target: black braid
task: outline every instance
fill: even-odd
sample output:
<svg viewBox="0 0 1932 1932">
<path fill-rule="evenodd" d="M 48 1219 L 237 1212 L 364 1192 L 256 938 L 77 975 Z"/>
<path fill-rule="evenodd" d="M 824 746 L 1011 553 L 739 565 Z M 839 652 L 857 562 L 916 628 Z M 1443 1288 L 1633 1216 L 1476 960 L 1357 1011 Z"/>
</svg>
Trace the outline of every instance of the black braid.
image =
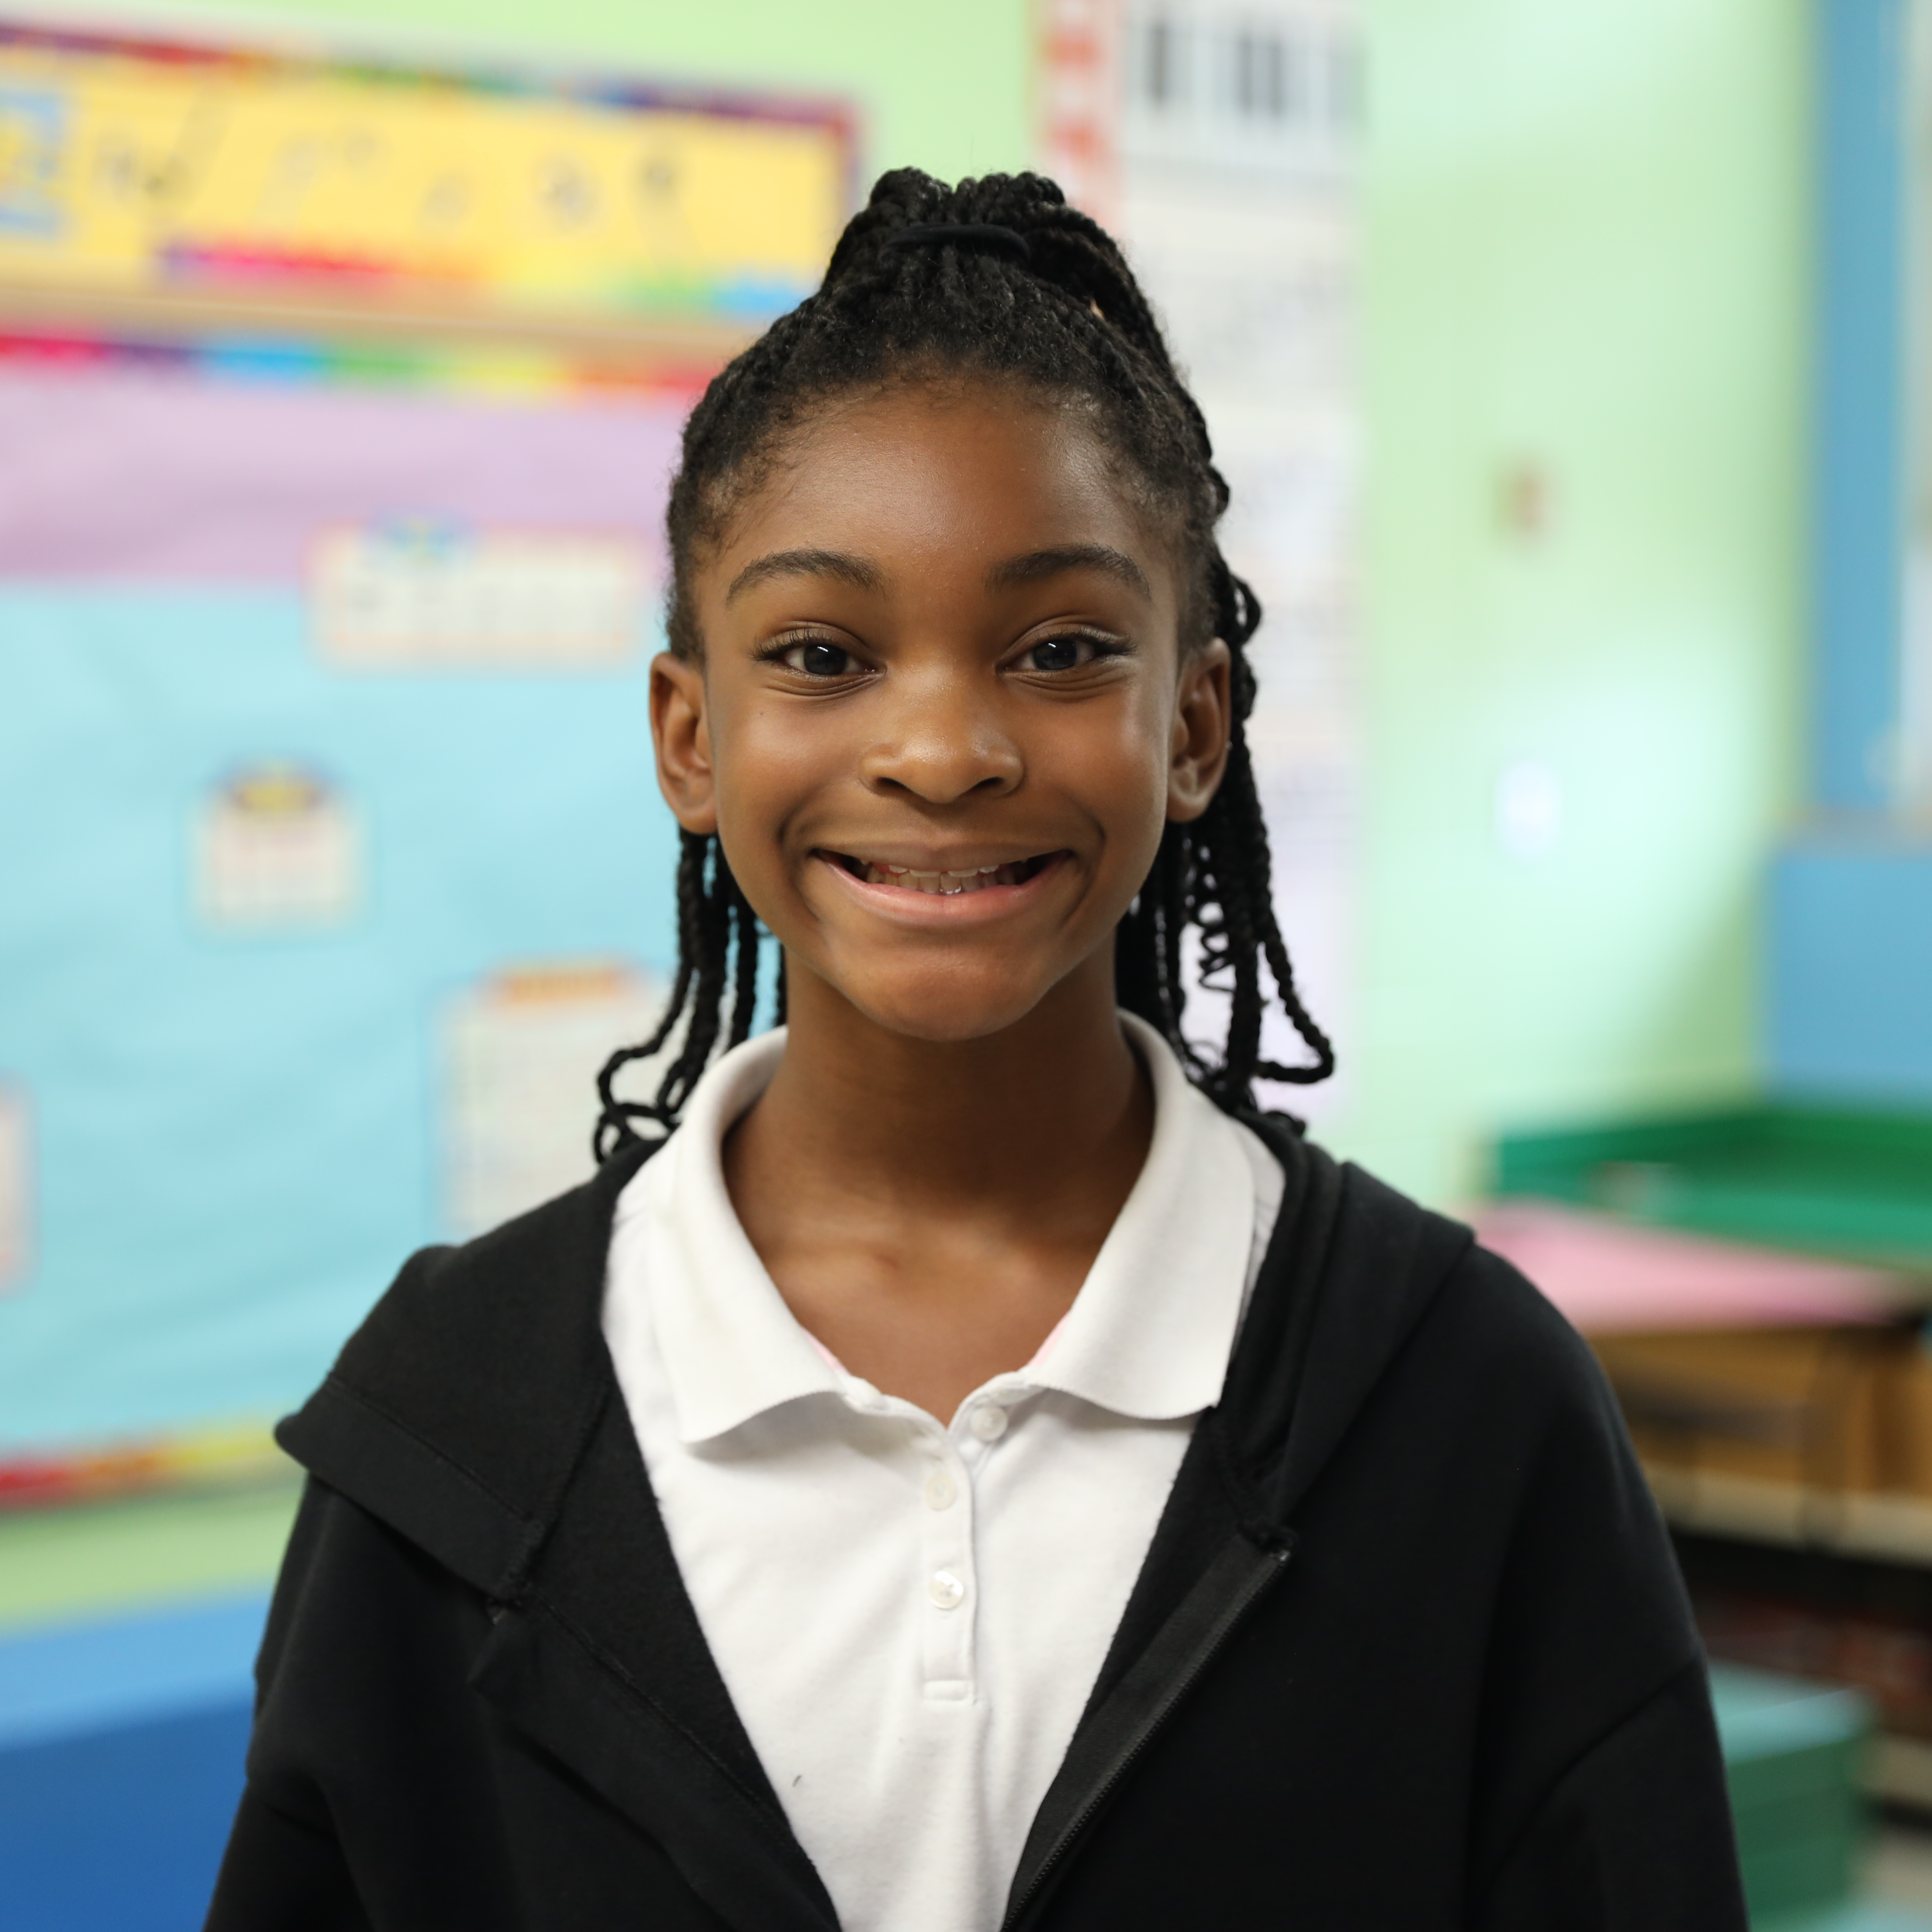
<svg viewBox="0 0 1932 1932">
<path fill-rule="evenodd" d="M 646 1120 L 670 1132 L 711 1057 L 722 1028 L 723 998 L 728 979 L 736 979 L 729 1046 L 748 1038 L 754 1009 L 760 929 L 715 837 L 682 832 L 677 876 L 680 964 L 670 999 L 660 1026 L 646 1041 L 612 1054 L 598 1077 L 601 1116 L 593 1136 L 593 1148 L 600 1162 L 626 1140 L 640 1138 L 633 1124 Z M 637 1102 L 618 1099 L 612 1083 L 626 1064 L 656 1054 L 668 1043 L 681 1021 L 686 1022 L 684 1037 L 652 1101 Z M 735 928 L 736 962 L 731 958 Z"/>
<path fill-rule="evenodd" d="M 1228 568 L 1214 533 L 1229 498 L 1201 411 L 1176 370 L 1156 316 L 1113 238 L 1041 176 L 992 176 L 950 188 L 913 169 L 886 173 L 841 236 L 819 291 L 777 322 L 715 379 L 688 421 L 667 516 L 674 574 L 667 625 L 671 650 L 692 661 L 703 656 L 691 592 L 693 568 L 796 428 L 829 398 L 888 384 L 980 375 L 1084 404 L 1188 563 L 1180 628 L 1184 652 L 1221 638 L 1232 653 L 1234 720 L 1226 772 L 1213 802 L 1196 822 L 1168 824 L 1150 874 L 1116 937 L 1117 997 L 1172 1044 L 1198 1084 L 1224 1107 L 1252 1107 L 1256 1078 L 1307 1084 L 1334 1071 L 1333 1048 L 1302 1005 L 1274 909 L 1268 842 L 1245 735 L 1256 686 L 1246 648 L 1262 615 L 1252 590 Z M 680 962 L 668 1011 L 651 1040 L 614 1055 L 601 1075 L 600 1160 L 648 1121 L 670 1131 L 718 1042 L 730 986 L 729 1045 L 748 1037 L 757 997 L 760 930 L 714 838 L 684 834 L 678 873 Z M 1185 933 L 1199 934 L 1201 982 L 1229 998 L 1227 1036 L 1214 1057 L 1184 1035 Z M 1264 965 L 1277 998 L 1312 1058 L 1285 1066 L 1261 1058 Z M 612 1081 L 624 1064 L 662 1051 L 682 1024 L 681 1046 L 649 1103 L 616 1100 Z M 778 1018 L 785 1011 L 782 959 L 777 986 Z M 959 229 L 956 241 L 934 237 L 933 228 Z"/>
</svg>

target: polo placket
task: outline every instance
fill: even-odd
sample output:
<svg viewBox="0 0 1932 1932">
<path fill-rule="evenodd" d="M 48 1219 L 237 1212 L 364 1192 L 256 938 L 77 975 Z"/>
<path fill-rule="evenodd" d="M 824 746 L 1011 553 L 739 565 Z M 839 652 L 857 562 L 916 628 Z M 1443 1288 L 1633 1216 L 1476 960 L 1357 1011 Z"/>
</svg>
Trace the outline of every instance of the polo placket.
<svg viewBox="0 0 1932 1932">
<path fill-rule="evenodd" d="M 975 1500 L 970 1474 L 948 1431 L 929 1415 L 920 1414 L 915 1448 L 922 1472 L 916 1506 L 920 1521 L 922 1694 L 930 1702 L 970 1702 L 975 1693 L 975 1633 L 977 1620 L 978 1587 L 974 1543 Z"/>
</svg>

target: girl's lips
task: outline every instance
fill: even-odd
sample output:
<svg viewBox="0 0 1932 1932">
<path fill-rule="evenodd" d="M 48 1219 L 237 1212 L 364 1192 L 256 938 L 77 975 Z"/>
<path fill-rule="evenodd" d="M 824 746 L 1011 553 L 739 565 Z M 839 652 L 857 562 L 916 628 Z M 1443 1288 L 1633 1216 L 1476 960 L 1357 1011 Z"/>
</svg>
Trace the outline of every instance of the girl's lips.
<svg viewBox="0 0 1932 1932">
<path fill-rule="evenodd" d="M 866 861 L 821 849 L 813 854 L 843 886 L 873 910 L 903 919 L 948 923 L 1004 916 L 1031 902 L 1071 856 L 1062 850 L 1016 862 L 964 872 L 925 872 Z"/>
<path fill-rule="evenodd" d="M 1038 855 L 1018 861 L 958 870 L 923 869 L 836 853 L 827 854 L 853 876 L 868 884 L 930 894 L 950 896 L 974 892 L 992 887 L 1022 885 L 1054 855 Z"/>
</svg>

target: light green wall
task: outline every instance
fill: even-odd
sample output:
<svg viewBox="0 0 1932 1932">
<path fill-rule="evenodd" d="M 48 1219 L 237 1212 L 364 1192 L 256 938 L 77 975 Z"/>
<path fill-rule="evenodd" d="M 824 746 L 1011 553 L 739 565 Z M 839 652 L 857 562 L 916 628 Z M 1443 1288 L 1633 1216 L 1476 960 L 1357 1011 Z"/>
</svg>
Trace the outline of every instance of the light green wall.
<svg viewBox="0 0 1932 1932">
<path fill-rule="evenodd" d="M 161 0 L 116 0 L 110 17 L 218 30 L 292 32 L 409 56 L 476 60 L 506 57 L 651 80 L 667 79 L 837 96 L 856 103 L 864 130 L 863 178 L 890 165 L 918 165 L 946 178 L 1024 165 L 1030 158 L 1031 16 L 1025 0 L 234 0 L 210 7 Z M 82 8 L 40 0 L 37 15 L 82 16 Z"/>
<path fill-rule="evenodd" d="M 300 1493 L 292 1480 L 230 1492 L 162 1493 L 92 1504 L 0 1513 L 0 1642 L 20 1628 L 267 1588 L 278 1569 Z"/>
<path fill-rule="evenodd" d="M 1455 1200 L 1474 1188 L 1482 1142 L 1498 1126 L 1708 1099 L 1750 1088 L 1756 1073 L 1758 886 L 1766 854 L 1795 796 L 1797 682 L 1802 605 L 1808 8 L 1790 0 L 1370 0 L 1372 106 L 1366 183 L 1368 491 L 1364 622 L 1369 788 L 1352 1100 L 1325 1138 L 1426 1197 Z M 1495 778 L 1516 759 L 1545 763 L 1562 782 L 1566 835 L 1541 862 L 1506 860 L 1491 829 Z M 1540 542 L 1511 534 L 1498 510 L 1504 472 L 1526 460 L 1550 476 L 1553 515 Z"/>
</svg>

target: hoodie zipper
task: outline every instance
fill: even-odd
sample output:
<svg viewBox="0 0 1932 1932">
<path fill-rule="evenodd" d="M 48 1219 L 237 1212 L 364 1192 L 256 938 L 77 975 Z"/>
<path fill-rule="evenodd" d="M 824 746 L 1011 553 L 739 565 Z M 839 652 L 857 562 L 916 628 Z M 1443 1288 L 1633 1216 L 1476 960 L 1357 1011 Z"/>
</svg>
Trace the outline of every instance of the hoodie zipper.
<svg viewBox="0 0 1932 1932">
<path fill-rule="evenodd" d="M 1009 1910 L 1000 1932 L 1012 1932 L 1049 1878 L 1176 1706 L 1216 1656 L 1260 1597 L 1278 1579 L 1289 1561 L 1292 1550 L 1286 1544 L 1257 1550 L 1255 1565 L 1211 1626 L 1183 1660 L 1162 1697 L 1133 1737 L 1118 1752 Z"/>
</svg>

